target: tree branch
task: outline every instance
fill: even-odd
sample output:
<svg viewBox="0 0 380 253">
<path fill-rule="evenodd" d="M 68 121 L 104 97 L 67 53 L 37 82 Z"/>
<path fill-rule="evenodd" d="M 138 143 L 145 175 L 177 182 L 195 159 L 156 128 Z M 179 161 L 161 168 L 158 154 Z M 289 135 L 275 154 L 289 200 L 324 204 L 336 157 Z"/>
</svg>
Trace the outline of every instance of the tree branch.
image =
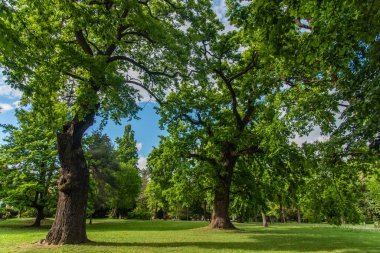
<svg viewBox="0 0 380 253">
<path fill-rule="evenodd" d="M 244 149 L 239 150 L 232 153 L 233 156 L 250 155 L 253 154 L 262 154 L 263 152 L 257 145 L 253 145 L 253 146 L 248 147 Z"/>
<path fill-rule="evenodd" d="M 242 124 L 243 124 L 242 120 L 237 108 L 238 106 L 237 97 L 235 92 L 232 86 L 230 79 L 227 78 L 223 73 L 223 72 L 218 69 L 214 69 L 214 72 L 220 76 L 229 90 L 232 101 L 232 107 L 233 113 L 235 117 L 237 128 L 242 128 Z"/>
<path fill-rule="evenodd" d="M 231 82 L 242 76 L 255 67 L 257 62 L 257 55 L 254 53 L 252 53 L 252 56 L 250 61 L 245 68 L 241 71 L 237 73 L 231 77 L 229 78 L 230 82 Z"/>
<path fill-rule="evenodd" d="M 153 44 L 156 42 L 150 37 L 149 36 L 147 33 L 134 31 L 129 31 L 131 32 L 125 32 L 121 35 L 124 37 L 126 35 L 134 35 L 139 36 L 146 39 L 148 41 Z"/>
<path fill-rule="evenodd" d="M 165 72 L 167 70 L 164 70 L 164 72 L 158 71 L 153 71 L 149 69 L 141 63 L 136 61 L 133 59 L 126 56 L 113 56 L 108 59 L 108 63 L 113 62 L 118 60 L 125 61 L 126 61 L 141 69 L 150 75 L 161 76 L 170 77 L 168 78 L 173 78 L 179 75 L 179 72 L 176 72 L 172 74 L 169 74 Z"/>
<path fill-rule="evenodd" d="M 247 109 L 243 118 L 242 122 L 243 128 L 239 130 L 242 131 L 243 131 L 246 126 L 247 126 L 250 121 L 254 111 L 254 108 L 253 103 L 251 99 L 248 99 L 247 104 Z"/>
<path fill-rule="evenodd" d="M 63 73 L 73 78 L 79 80 L 84 81 L 86 80 L 81 77 L 76 75 L 69 72 L 65 72 Z"/>
<path fill-rule="evenodd" d="M 153 91 L 152 91 L 147 87 L 140 82 L 136 80 L 127 80 L 126 83 L 134 84 L 135 85 L 142 88 L 149 93 L 149 95 L 153 97 L 156 100 L 159 105 L 162 105 L 163 103 L 163 101 L 156 96 Z"/>
<path fill-rule="evenodd" d="M 126 25 L 119 25 L 118 29 L 117 27 L 117 32 L 116 39 L 120 42 L 123 37 L 123 32 L 129 27 Z M 113 42 L 106 50 L 104 54 L 108 56 L 111 56 L 114 51 L 115 51 L 116 47 L 116 46 Z M 129 12 L 129 10 L 127 7 L 123 12 L 121 16 L 120 15 L 120 19 L 122 19 L 126 18 Z"/>
<path fill-rule="evenodd" d="M 93 56 L 93 52 L 91 48 L 88 43 L 87 43 L 82 30 L 78 30 L 80 31 L 75 32 L 76 41 L 77 41 L 79 45 L 83 50 L 83 51 L 89 55 Z"/>
<path fill-rule="evenodd" d="M 207 162 L 208 163 L 212 166 L 214 167 L 218 167 L 218 163 L 215 159 L 198 154 L 192 153 L 191 153 L 186 155 L 188 156 L 186 157 L 190 158 L 194 158 L 198 160 Z"/>
</svg>

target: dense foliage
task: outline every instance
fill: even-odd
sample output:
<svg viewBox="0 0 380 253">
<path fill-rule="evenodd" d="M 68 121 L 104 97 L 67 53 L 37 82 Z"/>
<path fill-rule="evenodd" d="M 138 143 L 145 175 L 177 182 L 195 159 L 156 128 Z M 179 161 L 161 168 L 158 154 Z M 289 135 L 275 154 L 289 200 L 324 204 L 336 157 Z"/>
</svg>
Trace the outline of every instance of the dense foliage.
<svg viewBox="0 0 380 253">
<path fill-rule="evenodd" d="M 290 220 L 335 223 L 379 222 L 380 124 L 380 1 L 340 0 L 283 0 L 227 1 L 227 18 L 221 20 L 212 10 L 212 1 L 122 0 L 102 1 L 43 1 L 8 0 L 0 2 L 0 62 L 8 84 L 23 91 L 22 104 L 25 108 L 17 112 L 20 127 L 4 126 L 8 135 L 0 155 L 0 197 L 4 202 L 19 208 L 28 206 L 44 210 L 54 199 L 54 192 L 58 190 L 56 219 L 46 239 L 48 244 L 81 243 L 87 240 L 85 226 L 86 215 L 92 216 L 101 210 L 108 212 L 114 217 L 125 217 L 129 211 L 133 217 L 147 218 L 151 215 L 156 218 L 210 219 L 210 228 L 234 229 L 231 219 L 239 221 L 261 220 L 266 227 L 269 221 L 284 221 Z M 157 113 L 161 116 L 160 125 L 168 132 L 148 157 L 148 171 L 138 171 L 136 142 L 130 125 L 126 126 L 123 137 L 116 139 L 116 149 L 108 136 L 98 131 L 89 136 L 84 135 L 98 116 L 103 125 L 110 119 L 118 123 L 123 118 L 133 118 L 139 109 L 140 89 L 145 90 L 157 105 Z M 300 136 L 306 136 L 313 131 L 321 132 L 325 140 L 311 143 L 295 143 Z M 51 187 L 58 176 L 58 188 Z M 61 166 L 59 176 L 57 172 L 58 158 Z"/>
</svg>

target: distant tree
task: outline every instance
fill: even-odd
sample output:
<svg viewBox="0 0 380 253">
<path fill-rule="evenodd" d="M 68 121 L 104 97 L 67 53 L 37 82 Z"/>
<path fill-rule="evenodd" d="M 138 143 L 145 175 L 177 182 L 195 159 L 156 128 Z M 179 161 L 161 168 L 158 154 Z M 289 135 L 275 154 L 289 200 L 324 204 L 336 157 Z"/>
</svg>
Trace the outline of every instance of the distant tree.
<svg viewBox="0 0 380 253">
<path fill-rule="evenodd" d="M 363 219 L 362 214 L 362 203 L 364 198 L 366 186 L 365 179 L 373 177 L 373 172 L 374 166 L 378 166 L 375 158 L 368 155 L 367 151 L 368 147 L 364 147 L 358 154 L 347 155 L 347 151 L 339 140 L 333 138 L 328 141 L 323 143 L 308 144 L 304 147 L 308 160 L 308 165 L 310 173 L 310 177 L 306 178 L 306 183 L 302 201 L 306 215 L 309 220 L 319 222 L 323 220 L 336 224 L 349 223 L 357 223 Z"/>
<path fill-rule="evenodd" d="M 158 148 L 154 148 L 148 158 L 148 169 L 151 181 L 148 186 L 149 202 L 152 209 L 156 213 L 158 208 L 162 208 L 166 212 L 170 212 L 173 216 L 178 218 L 180 209 L 185 209 L 185 216 L 187 220 L 192 213 L 188 210 L 196 211 L 196 216 L 205 216 L 205 204 L 207 201 L 207 194 L 210 189 L 205 187 L 205 180 L 208 180 L 206 174 L 202 175 L 202 169 L 198 167 L 200 164 L 185 158 L 173 156 L 173 152 L 176 148 L 165 137 L 161 137 L 161 141 Z"/>
<path fill-rule="evenodd" d="M 116 139 L 117 147 L 115 151 L 116 157 L 120 165 L 120 169 L 114 172 L 112 175 L 115 179 L 116 187 L 113 188 L 111 199 L 111 208 L 114 210 L 112 215 L 121 217 L 126 216 L 128 210 L 136 206 L 136 201 L 141 189 L 141 177 L 137 166 L 138 160 L 136 141 L 134 137 L 134 132 L 131 128 L 131 125 L 127 125 L 124 130 L 123 136 Z"/>
<path fill-rule="evenodd" d="M 367 183 L 368 192 L 366 192 L 366 196 L 365 200 L 367 203 L 366 202 L 366 207 L 364 215 L 370 218 L 374 221 L 375 225 L 375 227 L 380 228 L 380 181 L 379 176 L 374 176 L 369 179 Z"/>
<path fill-rule="evenodd" d="M 40 227 L 41 220 L 45 217 L 44 212 L 55 204 L 57 192 L 54 187 L 58 178 L 58 174 L 59 168 L 56 147 L 56 140 L 55 131 L 48 122 L 44 121 L 44 116 L 34 111 L 18 110 L 16 114 L 19 126 L 17 127 L 10 125 L 2 125 L 5 133 L 4 143 L 0 148 L 0 163 L 3 165 L 0 174 L 0 199 L 5 203 L 11 206 L 18 207 L 19 209 L 32 208 L 36 211 L 36 216 L 35 221 L 32 226 Z"/>
<path fill-rule="evenodd" d="M 90 186 L 89 199 L 90 215 L 96 210 L 111 210 L 112 217 L 126 217 L 126 211 L 135 206 L 137 196 L 140 192 L 141 184 L 141 180 L 137 166 L 138 157 L 136 143 L 131 125 L 127 125 L 122 138 L 116 138 L 117 147 L 116 149 L 107 135 L 98 130 L 93 132 L 92 135 L 85 138 L 84 142 L 86 158 L 90 173 Z"/>
<path fill-rule="evenodd" d="M 101 131 L 97 130 L 90 135 L 85 137 L 84 144 L 85 153 L 90 173 L 90 188 L 89 195 L 88 212 L 91 217 L 96 210 L 102 210 L 107 211 L 110 207 L 110 200 L 112 196 L 112 189 L 117 188 L 117 181 L 114 175 L 120 169 L 120 165 L 115 154 L 114 147 L 110 139 L 106 134 L 102 134 Z"/>
</svg>

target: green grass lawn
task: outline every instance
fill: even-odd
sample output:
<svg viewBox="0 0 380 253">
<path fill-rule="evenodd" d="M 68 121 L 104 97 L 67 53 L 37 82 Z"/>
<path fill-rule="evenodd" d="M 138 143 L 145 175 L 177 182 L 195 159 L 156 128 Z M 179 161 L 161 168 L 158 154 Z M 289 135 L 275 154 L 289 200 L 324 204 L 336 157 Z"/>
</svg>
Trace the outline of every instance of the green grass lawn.
<svg viewBox="0 0 380 253">
<path fill-rule="evenodd" d="M 370 225 L 339 227 L 327 225 L 301 224 L 278 224 L 272 225 L 268 228 L 263 228 L 258 224 L 235 224 L 240 230 L 232 231 L 214 231 L 204 228 L 207 224 L 206 222 L 162 221 L 113 220 L 109 219 L 94 220 L 94 225 L 88 225 L 87 233 L 89 238 L 93 242 L 80 245 L 50 246 L 42 246 L 35 243 L 44 238 L 52 221 L 48 220 L 43 223 L 43 227 L 38 229 L 25 227 L 32 220 L 24 219 L 13 219 L 0 222 L 0 252 L 71 252 L 75 253 L 80 252 L 139 252 L 252 252 L 380 252 L 380 231 L 372 229 Z"/>
</svg>

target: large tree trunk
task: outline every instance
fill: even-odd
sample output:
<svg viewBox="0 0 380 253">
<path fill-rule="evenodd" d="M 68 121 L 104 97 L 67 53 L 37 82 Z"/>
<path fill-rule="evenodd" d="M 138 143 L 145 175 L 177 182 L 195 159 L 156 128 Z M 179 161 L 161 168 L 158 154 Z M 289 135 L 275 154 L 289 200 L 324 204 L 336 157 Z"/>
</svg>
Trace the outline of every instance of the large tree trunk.
<svg viewBox="0 0 380 253">
<path fill-rule="evenodd" d="M 223 153 L 223 174 L 219 176 L 219 187 L 215 190 L 214 197 L 214 202 L 212 215 L 211 219 L 211 223 L 209 224 L 209 228 L 216 229 L 236 229 L 230 220 L 229 215 L 230 193 L 230 189 L 233 173 L 234 168 L 237 160 L 238 159 L 230 154 L 232 154 L 231 150 L 228 150 Z"/>
<path fill-rule="evenodd" d="M 41 222 L 44 218 L 44 211 L 43 213 L 44 207 L 42 206 L 38 206 L 36 207 L 37 213 L 34 223 L 30 226 L 35 227 L 39 227 L 41 226 Z"/>
<path fill-rule="evenodd" d="M 55 220 L 46 238 L 45 243 L 50 244 L 79 244 L 87 241 L 86 230 L 86 209 L 89 185 L 89 172 L 82 147 L 81 141 L 84 133 L 94 122 L 95 112 L 87 114 L 81 121 L 77 115 L 74 120 L 64 126 L 62 133 L 58 134 L 58 151 L 61 164 L 61 171 L 58 186 L 59 191 L 57 208 Z"/>
<path fill-rule="evenodd" d="M 229 188 L 225 187 L 226 188 L 218 190 L 215 192 L 214 199 L 214 203 L 212 215 L 211 222 L 209 225 L 210 228 L 217 229 L 233 229 L 235 228 L 233 224 L 231 222 L 229 218 L 229 212 L 228 212 L 230 200 L 229 197 Z"/>
</svg>

